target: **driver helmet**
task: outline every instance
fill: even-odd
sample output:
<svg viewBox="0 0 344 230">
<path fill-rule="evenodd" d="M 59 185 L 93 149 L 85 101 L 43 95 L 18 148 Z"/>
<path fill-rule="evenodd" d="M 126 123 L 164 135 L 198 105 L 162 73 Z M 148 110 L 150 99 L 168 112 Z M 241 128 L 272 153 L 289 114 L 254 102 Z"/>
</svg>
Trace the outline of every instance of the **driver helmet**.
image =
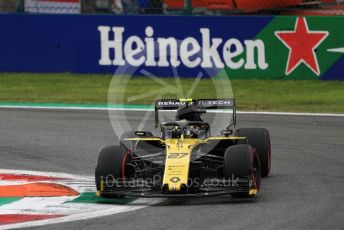
<svg viewBox="0 0 344 230">
<path fill-rule="evenodd" d="M 196 121 L 203 122 L 203 120 L 200 109 L 198 107 L 191 105 L 192 106 L 188 106 L 180 108 L 177 111 L 176 120 L 178 121 L 183 120 L 192 121 Z"/>
</svg>

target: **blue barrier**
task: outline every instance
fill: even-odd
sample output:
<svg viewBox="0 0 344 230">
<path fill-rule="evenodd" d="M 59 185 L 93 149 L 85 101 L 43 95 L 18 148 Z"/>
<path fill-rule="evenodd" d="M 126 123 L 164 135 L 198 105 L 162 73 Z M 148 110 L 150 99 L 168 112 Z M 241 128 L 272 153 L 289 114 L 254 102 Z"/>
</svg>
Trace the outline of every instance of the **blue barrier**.
<svg viewBox="0 0 344 230">
<path fill-rule="evenodd" d="M 251 17 L 239 16 L 234 17 L 184 16 L 126 16 L 104 15 L 54 15 L 2 14 L 0 18 L 1 33 L 0 40 L 0 72 L 33 72 L 42 73 L 46 72 L 99 73 L 103 74 L 126 73 L 137 75 L 142 75 L 143 69 L 158 76 L 173 76 L 173 69 L 177 70 L 178 74 L 183 77 L 193 77 L 203 71 L 205 76 L 216 75 L 220 70 L 225 70 L 237 78 L 248 76 L 255 78 L 280 78 L 284 74 L 288 50 L 272 33 L 267 37 L 266 32 L 276 25 L 276 20 L 281 20 L 280 17 Z M 319 63 L 321 72 L 318 76 L 306 65 L 299 67 L 300 71 L 290 78 L 303 77 L 316 78 L 323 75 L 325 79 L 331 79 L 326 73 L 331 66 L 336 64 L 342 54 L 337 53 L 330 66 L 324 67 Z M 337 78 L 341 73 L 342 67 L 335 66 L 331 74 Z M 288 23 L 288 27 L 294 27 L 295 17 L 289 17 Z M 283 60 L 278 64 L 273 58 L 273 51 Z"/>
</svg>

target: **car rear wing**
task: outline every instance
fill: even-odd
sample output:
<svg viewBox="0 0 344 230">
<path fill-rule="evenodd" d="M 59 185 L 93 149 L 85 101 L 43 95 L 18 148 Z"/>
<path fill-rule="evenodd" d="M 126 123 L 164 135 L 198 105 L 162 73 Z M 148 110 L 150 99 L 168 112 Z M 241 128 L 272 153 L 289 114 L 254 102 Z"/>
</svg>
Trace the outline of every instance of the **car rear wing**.
<svg viewBox="0 0 344 230">
<path fill-rule="evenodd" d="M 233 123 L 228 125 L 234 125 L 235 127 L 236 121 L 236 106 L 234 97 L 229 99 L 164 99 L 156 100 L 155 103 L 155 126 L 158 127 L 160 123 L 159 122 L 159 111 L 168 110 L 176 110 L 185 106 L 188 105 L 196 106 L 197 107 L 201 110 L 221 110 L 232 109 L 233 111 L 232 116 L 233 114 Z"/>
</svg>

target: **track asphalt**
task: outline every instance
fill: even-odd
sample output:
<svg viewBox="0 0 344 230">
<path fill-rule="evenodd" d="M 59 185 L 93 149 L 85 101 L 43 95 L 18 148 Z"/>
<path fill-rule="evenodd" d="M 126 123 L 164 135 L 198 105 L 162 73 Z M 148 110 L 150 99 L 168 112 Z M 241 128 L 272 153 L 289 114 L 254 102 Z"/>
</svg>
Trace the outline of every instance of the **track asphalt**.
<svg viewBox="0 0 344 230">
<path fill-rule="evenodd" d="M 181 199 L 168 199 L 157 205 L 135 211 L 99 218 L 33 228 L 42 230 L 61 229 L 141 229 L 253 229 L 343 229 L 344 223 L 344 150 L 344 117 L 238 114 L 238 127 L 264 127 L 270 130 L 272 142 L 272 174 L 267 178 L 263 179 L 260 194 L 256 200 L 241 200 L 224 197 Z M 111 125 L 106 111 L 70 110 L 0 109 L 0 169 L 14 169 L 65 172 L 74 174 L 93 175 L 96 160 L 99 148 L 118 141 Z M 143 117 L 142 112 L 127 112 L 127 118 L 135 124 Z M 148 120 L 153 127 L 153 120 Z"/>
</svg>

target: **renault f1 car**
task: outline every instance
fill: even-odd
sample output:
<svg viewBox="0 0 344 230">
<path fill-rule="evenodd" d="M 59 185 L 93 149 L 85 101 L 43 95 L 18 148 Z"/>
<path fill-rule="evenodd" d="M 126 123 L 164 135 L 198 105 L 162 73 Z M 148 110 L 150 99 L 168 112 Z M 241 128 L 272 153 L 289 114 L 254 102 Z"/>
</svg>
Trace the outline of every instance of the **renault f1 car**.
<svg viewBox="0 0 344 230">
<path fill-rule="evenodd" d="M 155 126 L 160 129 L 160 136 L 155 136 L 149 131 L 129 131 L 124 133 L 120 139 L 120 144 L 105 147 L 100 150 L 95 171 L 95 179 L 98 196 L 107 197 L 121 197 L 125 196 L 144 197 L 175 197 L 212 196 L 230 194 L 234 197 L 252 197 L 257 195 L 259 191 L 261 178 L 269 175 L 271 167 L 271 152 L 269 132 L 263 128 L 247 128 L 234 130 L 236 122 L 236 107 L 234 99 L 167 99 L 155 101 Z M 232 123 L 226 124 L 221 134 L 212 136 L 209 123 L 203 121 L 203 114 L 210 110 L 216 110 L 230 109 Z M 159 112 L 164 110 L 177 110 L 174 120 L 166 122 L 159 122 Z"/>
</svg>

